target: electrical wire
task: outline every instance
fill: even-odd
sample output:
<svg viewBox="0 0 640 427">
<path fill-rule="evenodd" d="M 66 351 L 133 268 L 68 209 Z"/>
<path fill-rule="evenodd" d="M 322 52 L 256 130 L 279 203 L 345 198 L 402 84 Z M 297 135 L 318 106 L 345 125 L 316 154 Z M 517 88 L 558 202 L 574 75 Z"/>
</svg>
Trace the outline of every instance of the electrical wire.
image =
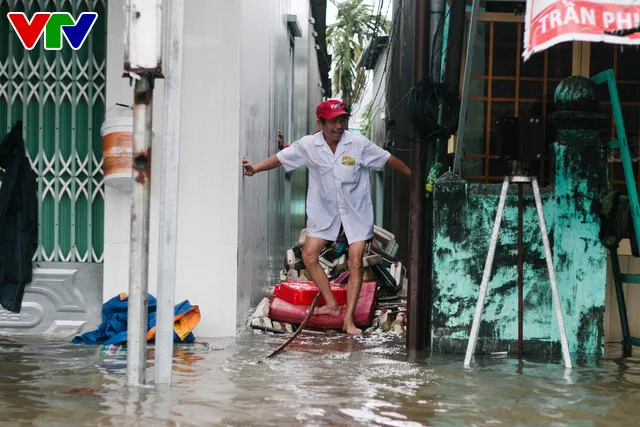
<svg viewBox="0 0 640 427">
<path fill-rule="evenodd" d="M 387 105 L 380 107 L 375 110 L 372 108 L 369 115 L 373 115 L 374 117 L 381 111 L 385 109 L 387 110 L 386 116 L 390 118 L 386 120 L 391 120 L 391 116 L 402 103 L 411 93 L 411 88 L 394 106 L 393 108 L 389 109 Z M 392 46 L 391 50 L 388 52 L 385 64 L 377 91 L 372 102 L 374 106 L 385 75 L 387 73 L 387 69 L 389 58 L 392 54 L 395 46 Z M 404 5 L 402 0 L 401 0 L 396 10 L 393 24 L 390 32 L 393 37 L 394 31 L 397 25 L 397 20 L 400 15 L 400 10 Z M 437 51 L 435 43 L 438 40 L 434 38 L 432 46 L 432 57 L 431 63 L 432 65 L 438 53 L 443 54 L 443 43 Z M 438 33 L 440 31 L 446 21 L 450 16 L 451 9 L 448 9 L 443 18 L 439 21 L 437 31 Z M 389 42 L 390 45 L 397 42 L 398 37 L 394 37 L 394 39 Z M 452 47 L 448 45 L 445 51 L 445 54 Z M 390 79 L 390 72 L 387 81 L 387 87 Z"/>
<path fill-rule="evenodd" d="M 407 112 L 410 120 L 420 133 L 424 140 L 432 140 L 439 137 L 448 137 L 457 131 L 458 117 L 460 109 L 460 93 L 452 86 L 447 84 L 423 80 L 416 83 L 409 92 L 406 103 L 407 107 Z"/>
</svg>

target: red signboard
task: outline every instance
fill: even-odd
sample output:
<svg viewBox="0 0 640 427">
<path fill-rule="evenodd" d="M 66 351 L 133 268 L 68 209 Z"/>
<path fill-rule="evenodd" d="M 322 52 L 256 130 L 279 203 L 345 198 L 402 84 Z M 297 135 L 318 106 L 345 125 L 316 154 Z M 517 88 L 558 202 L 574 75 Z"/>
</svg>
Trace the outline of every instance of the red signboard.
<svg viewBox="0 0 640 427">
<path fill-rule="evenodd" d="M 524 48 L 523 54 L 525 61 L 534 53 L 542 51 L 558 43 L 569 41 L 586 41 L 633 45 L 640 44 L 640 0 L 592 0 L 588 1 L 554 0 L 527 0 Z"/>
</svg>

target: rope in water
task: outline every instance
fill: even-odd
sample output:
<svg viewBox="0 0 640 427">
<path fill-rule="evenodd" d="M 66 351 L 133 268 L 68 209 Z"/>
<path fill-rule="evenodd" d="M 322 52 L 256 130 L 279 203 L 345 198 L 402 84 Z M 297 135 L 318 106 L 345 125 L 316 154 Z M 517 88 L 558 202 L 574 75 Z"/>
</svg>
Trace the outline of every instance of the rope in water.
<svg viewBox="0 0 640 427">
<path fill-rule="evenodd" d="M 274 357 L 278 354 L 282 352 L 287 346 L 291 344 L 302 331 L 307 324 L 313 313 L 316 305 L 322 293 L 318 292 L 311 305 L 307 315 L 304 320 L 292 336 L 283 344 L 263 359 L 257 363 L 260 363 L 267 359 Z"/>
</svg>

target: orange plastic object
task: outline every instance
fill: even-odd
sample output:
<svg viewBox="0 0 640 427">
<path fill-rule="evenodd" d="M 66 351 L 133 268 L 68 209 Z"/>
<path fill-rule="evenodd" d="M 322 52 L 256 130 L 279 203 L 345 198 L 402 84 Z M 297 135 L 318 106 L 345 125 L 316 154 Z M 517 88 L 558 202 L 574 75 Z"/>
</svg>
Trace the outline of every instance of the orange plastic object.
<svg viewBox="0 0 640 427">
<path fill-rule="evenodd" d="M 313 282 L 283 282 L 276 285 L 274 290 L 274 294 L 281 299 L 294 305 L 311 305 L 319 290 Z M 346 305 L 347 301 L 346 287 L 338 286 L 340 285 L 331 284 L 331 290 L 339 305 Z M 320 297 L 317 305 L 325 305 L 326 303 L 324 297 Z"/>
</svg>

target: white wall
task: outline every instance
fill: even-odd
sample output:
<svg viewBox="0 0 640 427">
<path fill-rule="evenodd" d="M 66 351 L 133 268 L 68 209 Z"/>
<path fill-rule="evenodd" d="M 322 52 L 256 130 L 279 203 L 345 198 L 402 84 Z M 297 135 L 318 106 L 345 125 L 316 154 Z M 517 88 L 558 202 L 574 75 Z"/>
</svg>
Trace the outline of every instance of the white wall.
<svg viewBox="0 0 640 427">
<path fill-rule="evenodd" d="M 105 185 L 104 289 L 103 294 L 105 301 L 121 292 L 128 292 L 129 240 L 129 226 L 131 199 L 131 193 Z M 124 8 L 125 0 L 111 0 L 108 4 L 106 98 L 107 117 L 132 116 L 132 111 L 114 105 L 119 103 L 133 106 L 133 87 L 126 78 L 122 78 L 124 51 Z M 162 114 L 163 80 L 156 80 L 154 92 L 153 113 L 154 147 L 160 146 L 162 139 Z M 158 180 L 152 180 L 151 213 L 151 235 L 150 244 L 157 247 Z M 158 176 L 160 163 L 160 150 L 154 150 L 152 160 L 152 177 Z M 156 293 L 156 270 L 155 263 L 149 271 L 151 277 L 149 292 Z"/>
<path fill-rule="evenodd" d="M 311 132 L 317 129 L 317 118 L 315 112 L 316 106 L 322 102 L 325 98 L 323 95 L 321 86 L 321 77 L 319 71 L 319 64 L 317 52 L 315 48 L 316 42 L 313 37 L 308 37 L 307 40 L 309 55 L 308 54 L 309 66 L 309 72 L 307 76 L 307 93 L 308 101 L 307 124 L 309 131 Z M 313 25 L 308 26 L 309 31 L 313 31 Z"/>
<path fill-rule="evenodd" d="M 308 69 L 309 57 L 316 54 L 311 48 L 308 0 L 190 0 L 185 3 L 185 25 L 182 106 L 179 215 L 176 302 L 188 299 L 201 307 L 202 321 L 195 331 L 197 337 L 232 336 L 250 308 L 262 298 L 266 289 L 274 284 L 281 266 L 289 230 L 284 230 L 285 219 L 291 208 L 284 203 L 285 185 L 291 185 L 281 169 L 249 179 L 243 177 L 240 160 L 243 155 L 256 162 L 277 152 L 276 130 L 286 130 L 289 142 L 314 130 L 316 124 L 309 125 L 309 113 L 321 99 L 317 61 Z M 107 187 L 105 205 L 105 300 L 128 290 L 130 194 Z M 133 89 L 122 75 L 124 17 L 123 10 L 124 0 L 110 0 L 109 5 L 108 34 L 107 108 L 117 102 L 132 104 Z M 152 175 L 149 292 L 155 295 L 157 287 L 157 248 L 162 128 L 162 80 L 158 80 L 154 94 L 154 147 L 152 161 Z M 289 131 L 286 125 L 289 118 L 287 88 L 291 81 L 291 74 L 288 70 L 289 44 L 286 21 L 286 14 L 296 14 L 304 36 L 296 40 L 294 125 Z M 112 109 L 109 116 L 122 113 L 122 109 Z M 299 197 L 294 189 L 291 197 Z"/>
<path fill-rule="evenodd" d="M 237 202 L 239 162 L 238 140 L 239 124 L 239 49 L 238 40 L 240 3 L 233 0 L 190 0 L 185 3 L 185 21 L 180 168 L 180 191 L 177 248 L 176 303 L 186 299 L 200 306 L 203 319 L 195 331 L 196 336 L 227 336 L 235 334 L 238 206 Z M 128 256 L 130 195 L 110 188 L 106 191 L 105 210 L 105 300 L 128 290 Z M 121 76 L 122 71 L 124 18 L 122 8 L 125 0 L 111 0 L 109 4 L 107 94 L 107 108 L 117 102 L 132 104 L 133 90 Z M 162 80 L 158 80 L 154 97 L 154 148 L 152 158 L 151 230 L 149 276 L 149 292 L 155 295 L 157 287 L 157 254 L 159 179 L 162 133 Z"/>
<path fill-rule="evenodd" d="M 309 109 L 313 110 L 322 99 L 321 88 L 316 85 L 320 79 L 314 46 L 316 41 L 311 40 L 310 8 L 308 1 L 294 0 L 242 0 L 241 74 L 240 157 L 244 155 L 252 162 L 257 162 L 277 153 L 276 133 L 279 128 L 285 131 L 286 141 L 290 143 L 315 130 L 315 121 L 309 120 Z M 300 222 L 291 211 L 289 200 L 285 200 L 285 190 L 288 186 L 292 200 L 304 198 L 303 186 L 292 186 L 292 181 L 304 180 L 304 170 L 296 170 L 291 180 L 285 177 L 284 170 L 271 171 L 251 178 L 239 177 L 239 220 L 238 238 L 240 251 L 238 258 L 238 300 L 237 323 L 242 324 L 248 309 L 265 296 L 265 292 L 277 282 L 285 252 L 290 245 L 290 237 L 297 232 L 292 226 Z M 295 39 L 293 83 L 293 127 L 289 126 L 289 102 L 287 94 L 292 83 L 290 68 L 289 35 L 286 23 L 286 14 L 296 14 L 303 36 Z"/>
</svg>

